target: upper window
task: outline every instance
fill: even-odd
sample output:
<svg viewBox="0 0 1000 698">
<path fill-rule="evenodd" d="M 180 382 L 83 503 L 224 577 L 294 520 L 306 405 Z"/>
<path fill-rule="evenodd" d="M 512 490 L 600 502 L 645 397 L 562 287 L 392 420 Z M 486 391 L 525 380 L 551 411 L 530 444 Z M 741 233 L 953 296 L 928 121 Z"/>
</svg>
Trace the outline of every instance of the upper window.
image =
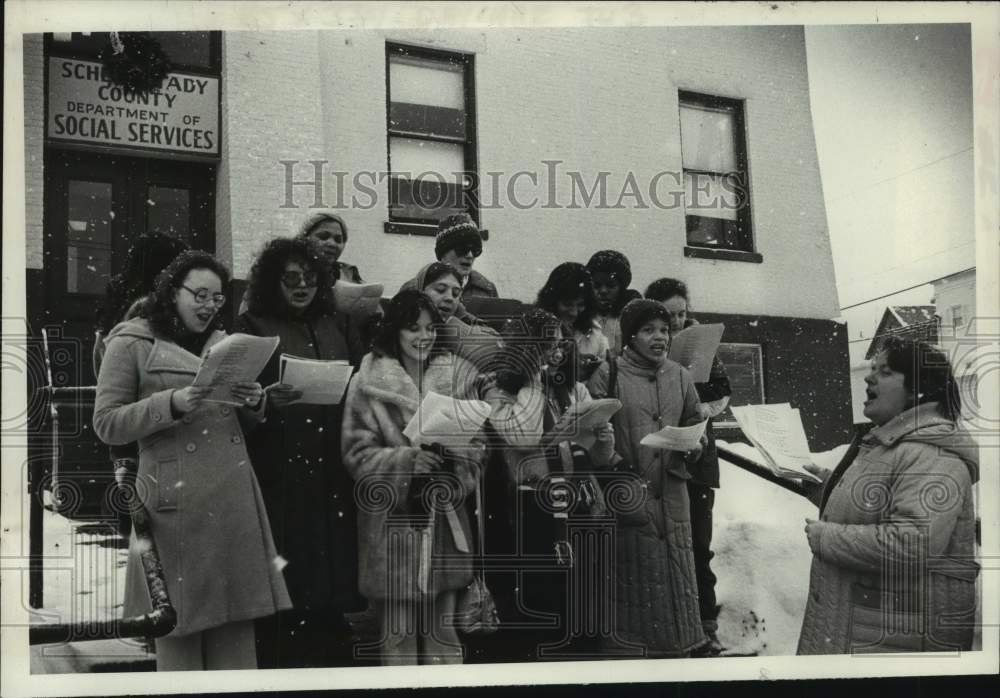
<svg viewBox="0 0 1000 698">
<path fill-rule="evenodd" d="M 680 128 L 685 201 L 687 244 L 692 247 L 753 253 L 753 238 L 751 228 L 749 186 L 743 105 L 741 101 L 683 91 L 679 93 L 680 111 Z"/>
<path fill-rule="evenodd" d="M 964 314 L 964 305 L 954 305 L 950 308 L 952 319 L 952 327 L 957 330 L 961 328 L 965 325 Z"/>
<path fill-rule="evenodd" d="M 435 234 L 437 221 L 453 212 L 466 211 L 478 222 L 476 144 L 472 55 L 391 44 L 387 44 L 388 113 L 387 120 L 389 172 L 389 222 L 386 226 L 387 232 L 398 232 Z"/>
<path fill-rule="evenodd" d="M 209 72 L 218 73 L 221 65 L 221 33 L 205 31 L 192 32 L 184 31 L 148 33 L 157 42 L 169 58 L 174 69 L 180 71 Z M 59 32 L 51 34 L 50 50 L 55 53 L 80 58 L 96 59 L 100 52 L 110 41 L 110 32 Z"/>
</svg>

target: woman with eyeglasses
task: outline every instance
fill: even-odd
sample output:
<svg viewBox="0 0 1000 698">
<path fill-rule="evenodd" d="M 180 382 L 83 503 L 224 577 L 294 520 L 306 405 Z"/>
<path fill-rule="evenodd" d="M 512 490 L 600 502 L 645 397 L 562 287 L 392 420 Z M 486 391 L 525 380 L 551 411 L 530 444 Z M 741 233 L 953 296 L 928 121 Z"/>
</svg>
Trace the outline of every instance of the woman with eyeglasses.
<svg viewBox="0 0 1000 698">
<path fill-rule="evenodd" d="M 232 397 L 240 406 L 205 401 L 207 389 L 191 385 L 206 352 L 225 336 L 217 313 L 226 301 L 227 270 L 211 255 L 198 251 L 183 252 L 162 271 L 138 318 L 118 324 L 109 335 L 98 381 L 93 423 L 98 438 L 110 445 L 138 442 L 139 462 L 135 492 L 149 513 L 152 535 L 161 558 L 168 595 L 178 615 L 175 630 L 155 642 L 158 671 L 257 668 L 253 620 L 292 606 L 283 579 L 274 562 L 276 553 L 264 502 L 246 450 L 243 428 L 255 425 L 264 416 L 265 392 L 258 382 L 240 383 L 232 387 Z M 123 615 L 134 616 L 152 611 L 136 538 L 132 537 L 129 553 Z"/>
<path fill-rule="evenodd" d="M 582 659 L 598 656 L 596 624 L 602 609 L 599 591 L 602 581 L 592 588 L 581 579 L 571 584 L 573 572 L 585 570 L 590 580 L 604 578 L 599 561 L 587 546 L 578 543 L 569 524 L 605 514 L 604 499 L 593 472 L 607 466 L 614 451 L 614 436 L 609 423 L 579 437 L 588 447 L 579 446 L 575 439 L 543 444 L 542 435 L 551 430 L 572 406 L 592 400 L 584 384 L 575 381 L 575 341 L 563 334 L 563 324 L 554 314 L 536 307 L 504 325 L 503 348 L 496 359 L 495 388 L 487 397 L 492 408 L 490 423 L 500 442 L 494 450 L 500 460 L 487 470 L 487 551 L 494 555 L 537 556 L 541 567 L 514 574 L 491 573 L 491 586 L 501 607 L 500 616 L 504 623 L 523 624 L 523 629 L 509 632 L 514 636 L 499 640 L 497 649 L 508 660 L 531 661 L 542 657 L 546 651 Z M 547 613 L 558 617 L 555 627 L 543 617 Z"/>
<path fill-rule="evenodd" d="M 267 243 L 258 255 L 250 271 L 247 294 L 248 310 L 238 318 L 236 330 L 257 336 L 280 338 L 280 345 L 259 380 L 270 387 L 267 419 L 250 438 L 250 456 L 262 489 L 279 554 L 286 563 L 283 572 L 295 609 L 258 621 L 257 627 L 260 667 L 265 668 L 329 666 L 350 663 L 350 628 L 343 613 L 364 608 L 357 591 L 357 543 L 356 512 L 352 491 L 353 483 L 340 461 L 341 405 L 296 404 L 302 393 L 279 382 L 281 354 L 316 360 L 359 361 L 357 342 L 352 342 L 344 317 L 331 310 L 330 297 L 333 272 L 318 245 L 304 238 L 278 238 Z"/>
<path fill-rule="evenodd" d="M 578 381 L 585 382 L 601 362 L 607 358 L 610 350 L 609 343 L 596 321 L 597 302 L 590 273 L 584 265 L 573 262 L 565 262 L 555 268 L 538 294 L 536 305 L 556 315 L 562 323 L 566 334 L 573 337 L 576 344 L 578 360 Z"/>
<path fill-rule="evenodd" d="M 483 234 L 468 213 L 456 213 L 445 217 L 439 221 L 437 234 L 435 240 L 435 255 L 438 261 L 448 264 L 457 271 L 461 286 L 460 297 L 454 312 L 454 316 L 466 323 L 473 323 L 477 320 L 465 307 L 461 301 L 462 298 L 478 297 L 499 298 L 497 287 L 478 271 L 473 269 L 474 261 L 480 257 L 483 251 Z M 400 290 L 422 290 L 417 279 L 411 279 L 402 285 Z"/>
</svg>

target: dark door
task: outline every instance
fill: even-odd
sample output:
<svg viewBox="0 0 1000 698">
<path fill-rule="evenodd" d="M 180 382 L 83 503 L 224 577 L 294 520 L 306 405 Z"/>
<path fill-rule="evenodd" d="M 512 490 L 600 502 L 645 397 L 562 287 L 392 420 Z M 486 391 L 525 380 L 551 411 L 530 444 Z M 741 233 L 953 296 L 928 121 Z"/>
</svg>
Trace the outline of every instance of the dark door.
<svg viewBox="0 0 1000 698">
<path fill-rule="evenodd" d="M 156 231 L 176 236 L 195 248 L 214 252 L 214 208 L 215 174 L 213 165 L 152 159 L 53 151 L 48 154 L 46 166 L 45 250 L 46 288 L 45 294 L 46 326 L 57 326 L 63 337 L 81 342 L 81 366 L 74 373 L 85 383 L 94 381 L 90 355 L 94 337 L 96 311 L 111 276 L 120 272 L 131 242 L 141 233 Z"/>
</svg>

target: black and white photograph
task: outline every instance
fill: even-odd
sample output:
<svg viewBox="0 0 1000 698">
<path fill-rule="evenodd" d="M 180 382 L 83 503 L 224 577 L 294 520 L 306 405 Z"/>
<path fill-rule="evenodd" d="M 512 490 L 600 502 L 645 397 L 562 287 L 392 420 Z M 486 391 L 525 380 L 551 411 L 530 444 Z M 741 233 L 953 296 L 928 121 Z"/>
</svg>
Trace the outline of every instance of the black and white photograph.
<svg viewBox="0 0 1000 698">
<path fill-rule="evenodd" d="M 1000 668 L 998 572 L 1000 265 L 1000 9 L 993 3 L 568 3 L 54 2 L 23 0 L 6 4 L 4 85 L 2 646 L 4 695 L 71 695 L 996 674 Z"/>
</svg>

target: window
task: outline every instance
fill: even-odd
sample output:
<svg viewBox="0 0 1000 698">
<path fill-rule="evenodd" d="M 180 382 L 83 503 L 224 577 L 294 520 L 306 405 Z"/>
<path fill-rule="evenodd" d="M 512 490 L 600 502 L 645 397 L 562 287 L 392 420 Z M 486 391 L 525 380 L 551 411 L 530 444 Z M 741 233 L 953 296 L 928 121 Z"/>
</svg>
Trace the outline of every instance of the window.
<svg viewBox="0 0 1000 698">
<path fill-rule="evenodd" d="M 964 306 L 960 305 L 954 305 L 950 308 L 953 329 L 957 330 L 965 326 L 964 315 Z"/>
<path fill-rule="evenodd" d="M 723 428 L 738 426 L 729 407 L 755 404 L 765 404 L 764 393 L 761 345 L 744 343 L 720 343 L 717 356 L 724 365 L 729 378 L 732 391 L 728 408 L 715 419 L 716 426 Z"/>
<path fill-rule="evenodd" d="M 158 42 L 161 48 L 169 58 L 175 70 L 219 73 L 221 64 L 221 33 L 204 31 L 195 32 L 181 31 L 172 32 L 149 32 L 150 37 Z M 85 59 L 96 60 L 99 53 L 110 41 L 110 32 L 65 32 L 51 34 L 50 53 Z"/>
<path fill-rule="evenodd" d="M 762 258 L 754 252 L 751 225 L 749 184 L 743 106 L 741 101 L 681 91 L 679 95 L 680 107 L 680 130 L 685 201 L 687 244 L 685 256 L 703 256 L 760 262 Z"/>
<path fill-rule="evenodd" d="M 385 225 L 386 232 L 434 235 L 438 220 L 453 212 L 467 211 L 478 223 L 476 146 L 472 55 L 392 44 L 387 44 L 387 78 L 388 106 L 387 121 L 389 176 L 389 220 Z"/>
</svg>

